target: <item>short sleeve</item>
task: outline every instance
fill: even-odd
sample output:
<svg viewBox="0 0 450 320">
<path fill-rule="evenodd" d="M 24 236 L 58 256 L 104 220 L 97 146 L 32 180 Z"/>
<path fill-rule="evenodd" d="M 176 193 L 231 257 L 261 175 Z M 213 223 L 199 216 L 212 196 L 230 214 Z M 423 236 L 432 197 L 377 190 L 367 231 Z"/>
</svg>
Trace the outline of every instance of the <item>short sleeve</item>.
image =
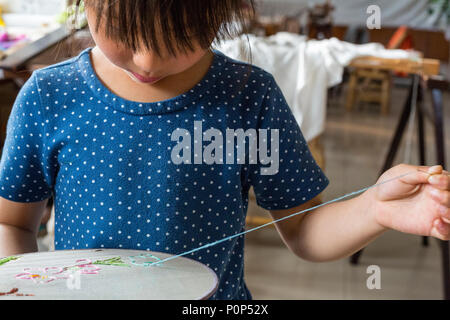
<svg viewBox="0 0 450 320">
<path fill-rule="evenodd" d="M 270 162 L 265 164 L 261 160 L 250 166 L 249 183 L 254 188 L 257 204 L 263 208 L 271 210 L 289 209 L 300 205 L 310 200 L 322 192 L 329 185 L 329 180 L 316 162 L 311 153 L 299 126 L 292 113 L 278 85 L 272 77 L 268 87 L 261 107 L 259 123 L 259 131 L 266 130 L 267 140 L 259 140 L 259 157 L 270 154 Z M 266 141 L 268 146 L 261 150 L 261 145 L 265 145 Z"/>
<path fill-rule="evenodd" d="M 51 178 L 50 167 L 46 153 L 43 115 L 41 109 L 40 97 L 38 88 L 36 82 L 36 76 L 34 72 L 31 77 L 24 85 L 21 89 L 17 97 L 10 114 L 7 125 L 7 134 L 2 151 L 2 155 L 0 163 L 0 196 L 6 199 L 17 202 L 33 202 L 42 201 L 48 198 L 52 195 L 52 188 L 48 182 Z"/>
</svg>

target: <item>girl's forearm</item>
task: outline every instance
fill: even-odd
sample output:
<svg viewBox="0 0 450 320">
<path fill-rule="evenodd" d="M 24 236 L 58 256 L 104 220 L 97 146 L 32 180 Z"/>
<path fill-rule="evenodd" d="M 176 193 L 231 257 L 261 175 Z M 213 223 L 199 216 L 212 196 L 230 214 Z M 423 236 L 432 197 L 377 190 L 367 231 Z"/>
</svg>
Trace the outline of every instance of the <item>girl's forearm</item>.
<svg viewBox="0 0 450 320">
<path fill-rule="evenodd" d="M 376 212 L 376 203 L 372 194 L 373 190 L 368 190 L 359 196 L 349 200 L 333 203 L 319 208 L 306 215 L 301 221 L 298 231 L 298 250 L 297 254 L 302 258 L 310 261 L 319 262 L 335 260 L 349 256 L 364 247 L 370 242 L 383 233 L 386 229 L 377 223 L 375 218 Z"/>
<path fill-rule="evenodd" d="M 36 252 L 38 251 L 36 235 L 28 230 L 18 228 L 10 225 L 0 224 L 0 257 L 5 257 L 17 254 L 32 252 Z"/>
</svg>

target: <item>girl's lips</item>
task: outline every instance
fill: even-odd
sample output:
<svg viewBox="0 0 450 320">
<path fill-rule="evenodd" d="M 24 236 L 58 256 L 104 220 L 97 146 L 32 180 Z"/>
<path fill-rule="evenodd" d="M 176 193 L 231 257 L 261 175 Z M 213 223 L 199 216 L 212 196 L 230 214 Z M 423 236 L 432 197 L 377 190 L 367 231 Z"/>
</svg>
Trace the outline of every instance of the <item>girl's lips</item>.
<svg viewBox="0 0 450 320">
<path fill-rule="evenodd" d="M 141 82 L 146 83 L 154 83 L 163 78 L 159 77 L 145 77 L 139 74 L 132 72 L 131 73 L 135 78 Z"/>
</svg>

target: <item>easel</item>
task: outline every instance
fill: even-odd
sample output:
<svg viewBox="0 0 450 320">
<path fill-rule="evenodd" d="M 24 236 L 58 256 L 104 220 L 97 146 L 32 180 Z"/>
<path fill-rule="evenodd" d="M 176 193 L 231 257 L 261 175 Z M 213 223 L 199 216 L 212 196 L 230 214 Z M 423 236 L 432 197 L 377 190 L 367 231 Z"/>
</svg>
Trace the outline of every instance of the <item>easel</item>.
<svg viewBox="0 0 450 320">
<path fill-rule="evenodd" d="M 400 71 L 412 74 L 412 84 L 395 132 L 391 142 L 389 150 L 380 174 L 391 168 L 412 112 L 414 103 L 416 104 L 419 153 L 419 157 L 420 165 L 426 165 L 426 151 L 424 127 L 424 120 L 426 116 L 433 122 L 437 151 L 437 164 L 442 165 L 445 169 L 445 149 L 444 132 L 442 91 L 450 88 L 449 83 L 443 79 L 436 76 L 439 72 L 439 61 L 427 59 L 423 59 L 419 61 L 408 61 L 370 58 L 366 58 L 366 65 L 371 63 L 377 65 L 374 67 L 382 68 L 394 71 Z M 444 289 L 444 300 L 450 300 L 450 271 L 449 248 L 449 241 L 444 241 L 438 240 L 441 249 Z M 423 107 L 423 99 L 424 93 L 427 88 L 431 91 L 432 105 L 435 116 L 430 116 Z M 362 253 L 363 249 L 351 256 L 350 260 L 351 264 L 357 264 Z M 424 246 L 428 246 L 428 238 L 423 236 L 422 243 Z M 414 83 L 418 83 L 417 94 L 414 91 Z M 364 59 L 355 62 L 355 64 L 364 64 Z"/>
</svg>

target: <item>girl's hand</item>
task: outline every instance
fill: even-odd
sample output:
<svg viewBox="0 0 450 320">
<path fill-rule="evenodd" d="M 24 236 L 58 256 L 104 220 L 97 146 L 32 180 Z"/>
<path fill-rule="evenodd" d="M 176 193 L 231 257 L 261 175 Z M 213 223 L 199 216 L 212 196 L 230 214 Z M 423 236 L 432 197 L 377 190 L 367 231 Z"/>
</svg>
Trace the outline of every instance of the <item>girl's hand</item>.
<svg viewBox="0 0 450 320">
<path fill-rule="evenodd" d="M 442 166 L 435 166 L 431 167 L 423 166 L 415 166 L 402 164 L 392 168 L 384 173 L 379 179 L 378 183 L 406 174 L 412 171 L 416 171 L 396 180 L 384 184 L 373 189 L 375 200 L 375 220 L 383 227 L 393 229 L 402 232 L 427 236 L 432 236 L 442 240 L 450 240 L 450 177 L 449 172 L 443 170 Z"/>
</svg>

